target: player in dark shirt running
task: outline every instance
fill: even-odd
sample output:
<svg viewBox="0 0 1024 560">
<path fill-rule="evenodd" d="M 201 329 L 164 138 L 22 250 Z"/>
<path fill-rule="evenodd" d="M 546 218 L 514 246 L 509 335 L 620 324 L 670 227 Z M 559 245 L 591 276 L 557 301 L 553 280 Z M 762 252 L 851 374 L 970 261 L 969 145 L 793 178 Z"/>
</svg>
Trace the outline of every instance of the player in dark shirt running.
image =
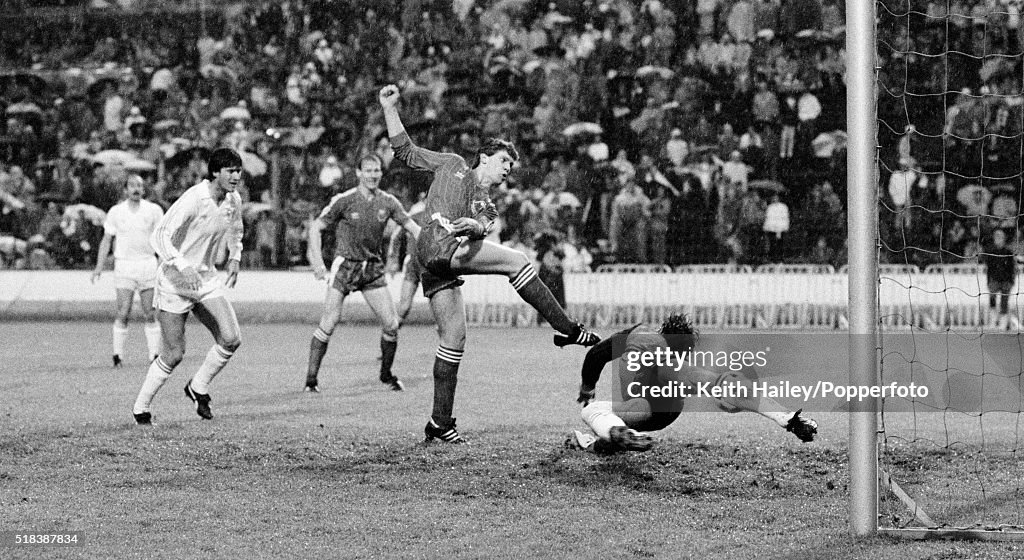
<svg viewBox="0 0 1024 560">
<path fill-rule="evenodd" d="M 421 283 L 439 328 L 440 342 L 434 365 L 434 401 L 432 415 L 425 428 L 427 442 L 436 439 L 451 443 L 462 442 L 452 415 L 458 368 L 463 355 L 466 333 L 466 316 L 461 292 L 462 274 L 493 274 L 506 276 L 521 298 L 536 309 L 558 333 L 555 337 L 556 345 L 576 344 L 590 346 L 598 342 L 599 337 L 568 317 L 539 277 L 530 260 L 524 253 L 484 240 L 498 214 L 488 192 L 505 180 L 518 156 L 513 143 L 492 138 L 484 141 L 470 166 L 457 154 L 435 152 L 415 146 L 407 134 L 398 113 L 399 89 L 393 84 L 380 89 L 379 97 L 395 157 L 413 168 L 434 171 L 434 178 L 425 201 L 427 222 L 418 240 L 416 255 L 421 266 Z"/>
<path fill-rule="evenodd" d="M 316 279 L 321 281 L 328 275 L 321 252 L 321 230 L 331 226 L 336 227 L 336 245 L 329 283 L 319 324 L 311 339 L 305 386 L 307 392 L 319 392 L 318 373 L 334 328 L 341 318 L 341 309 L 345 298 L 351 291 L 361 291 L 365 299 L 382 323 L 380 381 L 396 391 L 404 390 L 402 383 L 391 371 L 396 352 L 399 321 L 386 281 L 384 266 L 381 255 L 384 241 L 384 230 L 389 220 L 393 220 L 415 237 L 420 235 L 420 226 L 410 219 L 398 200 L 392 195 L 379 189 L 382 172 L 381 159 L 374 154 L 361 158 L 357 172 L 359 185 L 334 197 L 310 227 L 309 234 L 310 257 Z"/>
</svg>

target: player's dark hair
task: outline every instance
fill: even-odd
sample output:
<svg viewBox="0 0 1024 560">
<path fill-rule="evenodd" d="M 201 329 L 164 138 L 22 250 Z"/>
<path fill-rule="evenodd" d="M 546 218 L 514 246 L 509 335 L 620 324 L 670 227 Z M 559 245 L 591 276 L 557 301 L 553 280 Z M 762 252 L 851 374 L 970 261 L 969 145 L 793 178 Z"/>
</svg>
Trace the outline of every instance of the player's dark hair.
<svg viewBox="0 0 1024 560">
<path fill-rule="evenodd" d="M 376 162 L 383 170 L 384 163 L 380 157 L 375 154 L 371 153 L 363 156 L 359 161 L 358 169 L 363 171 L 363 166 L 364 162 L 371 161 Z"/>
<path fill-rule="evenodd" d="M 697 334 L 696 330 L 685 314 L 673 314 L 666 319 L 663 323 L 660 330 L 661 334 Z"/>
<path fill-rule="evenodd" d="M 480 163 L 480 155 L 483 154 L 490 156 L 505 150 L 514 161 L 518 161 L 520 156 L 513 143 L 509 141 L 497 138 L 489 138 L 484 140 L 475 155 L 470 168 L 476 168 Z"/>
<path fill-rule="evenodd" d="M 241 157 L 235 150 L 228 148 L 217 148 L 211 155 L 208 162 L 208 166 L 207 179 L 214 179 L 214 173 L 219 173 L 221 169 L 225 168 L 242 167 L 242 162 Z"/>
<path fill-rule="evenodd" d="M 659 331 L 663 335 L 668 336 L 667 341 L 674 347 L 688 351 L 696 345 L 699 336 L 699 332 L 688 319 L 687 315 L 679 313 L 671 315 L 664 321 Z"/>
</svg>

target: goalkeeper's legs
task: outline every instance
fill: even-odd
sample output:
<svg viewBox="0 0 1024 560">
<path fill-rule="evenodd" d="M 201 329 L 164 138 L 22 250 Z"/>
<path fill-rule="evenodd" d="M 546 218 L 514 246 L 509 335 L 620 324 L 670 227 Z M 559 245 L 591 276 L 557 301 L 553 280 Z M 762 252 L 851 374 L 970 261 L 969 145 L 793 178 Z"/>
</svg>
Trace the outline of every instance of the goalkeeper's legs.
<svg viewBox="0 0 1024 560">
<path fill-rule="evenodd" d="M 718 407 L 727 412 L 737 412 L 742 411 L 753 412 L 770 419 L 783 428 L 794 433 L 803 441 L 811 441 L 816 433 L 816 424 L 812 419 L 800 417 L 801 411 L 793 412 L 771 397 L 753 397 L 752 379 L 743 376 L 738 372 L 719 374 L 705 370 L 696 369 L 690 374 L 693 382 L 710 382 L 714 384 L 734 389 L 722 392 L 727 396 L 717 399 Z"/>
<path fill-rule="evenodd" d="M 595 401 L 583 408 L 581 412 L 581 417 L 598 438 L 606 442 L 610 442 L 625 450 L 646 451 L 653 445 L 653 439 L 649 436 L 629 428 L 626 421 L 614 412 L 612 402 L 602 401 Z M 641 400 L 643 404 L 640 408 L 646 407 L 646 417 L 650 416 L 650 406 L 642 399 L 632 399 L 629 403 Z M 629 415 L 639 417 L 645 413 L 639 409 Z"/>
</svg>

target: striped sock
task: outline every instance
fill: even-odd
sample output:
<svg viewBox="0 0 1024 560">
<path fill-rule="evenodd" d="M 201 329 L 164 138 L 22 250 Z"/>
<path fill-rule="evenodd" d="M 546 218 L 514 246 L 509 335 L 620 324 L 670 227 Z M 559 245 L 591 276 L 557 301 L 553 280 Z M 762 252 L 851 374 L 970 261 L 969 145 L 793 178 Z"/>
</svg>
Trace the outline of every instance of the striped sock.
<svg viewBox="0 0 1024 560">
<path fill-rule="evenodd" d="M 381 381 L 390 379 L 393 375 L 391 370 L 397 349 L 397 332 L 391 331 L 383 331 L 380 340 L 380 345 L 382 356 L 380 370 L 380 377 Z"/>
<path fill-rule="evenodd" d="M 311 382 L 315 384 L 321 364 L 323 358 L 327 350 L 331 335 L 318 327 L 314 332 L 311 339 L 307 370 L 307 384 Z"/>
<path fill-rule="evenodd" d="M 209 385 L 217 374 L 222 370 L 232 356 L 234 352 L 216 344 L 211 347 L 206 356 L 203 363 L 191 381 L 191 386 L 194 392 L 201 394 L 209 394 Z"/>
<path fill-rule="evenodd" d="M 125 346 L 128 332 L 126 324 L 123 326 L 115 321 L 112 328 L 113 342 L 113 354 L 123 358 L 125 357 Z"/>
<path fill-rule="evenodd" d="M 144 330 L 150 359 L 151 358 L 158 356 L 161 349 L 161 328 L 159 322 L 152 322 L 145 325 Z"/>
<path fill-rule="evenodd" d="M 463 350 L 450 348 L 440 345 L 437 351 L 433 368 L 434 388 L 432 419 L 438 426 L 450 426 L 453 422 L 452 417 L 459 365 L 463 356 Z"/>
<path fill-rule="evenodd" d="M 156 394 L 170 376 L 173 368 L 165 363 L 159 356 L 150 363 L 145 380 L 134 405 L 133 409 L 133 413 L 137 414 L 150 411 L 152 401 Z"/>
<path fill-rule="evenodd" d="M 532 264 L 526 264 L 510 281 L 512 287 L 519 293 L 520 297 L 538 311 L 545 320 L 556 330 L 564 334 L 572 334 L 577 326 L 566 314 L 564 310 L 554 297 L 547 286 L 541 280 Z"/>
</svg>

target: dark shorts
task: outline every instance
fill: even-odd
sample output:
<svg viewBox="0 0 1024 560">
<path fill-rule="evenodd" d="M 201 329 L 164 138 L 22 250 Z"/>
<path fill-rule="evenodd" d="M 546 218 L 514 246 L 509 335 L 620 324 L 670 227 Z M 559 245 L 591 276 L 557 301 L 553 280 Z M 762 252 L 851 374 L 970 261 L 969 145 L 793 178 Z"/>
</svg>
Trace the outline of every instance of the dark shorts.
<svg viewBox="0 0 1024 560">
<path fill-rule="evenodd" d="M 354 291 L 364 291 L 387 286 L 383 264 L 380 260 L 358 261 L 341 260 L 341 257 L 337 257 L 332 267 L 333 277 L 332 287 L 345 296 Z"/>
<path fill-rule="evenodd" d="M 419 261 L 420 278 L 424 294 L 428 298 L 441 291 L 454 288 L 464 284 L 463 279 L 451 271 L 450 262 L 460 243 L 460 239 L 455 237 L 436 221 L 432 221 L 423 227 L 417 243 L 416 257 Z"/>
<path fill-rule="evenodd" d="M 659 431 L 667 427 L 675 421 L 681 415 L 681 410 L 677 411 L 654 411 L 646 420 L 633 422 L 627 421 L 627 426 L 632 429 L 645 432 Z"/>
</svg>

